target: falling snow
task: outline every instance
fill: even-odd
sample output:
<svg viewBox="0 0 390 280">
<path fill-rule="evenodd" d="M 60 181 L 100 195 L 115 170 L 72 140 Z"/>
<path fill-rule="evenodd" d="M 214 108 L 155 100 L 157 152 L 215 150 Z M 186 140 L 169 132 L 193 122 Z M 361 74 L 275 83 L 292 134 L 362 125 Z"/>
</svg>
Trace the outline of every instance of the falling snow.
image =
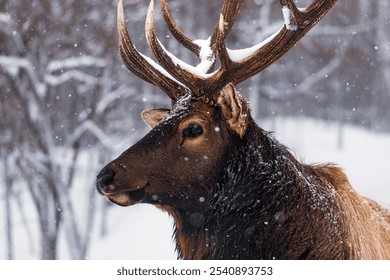
<svg viewBox="0 0 390 280">
<path fill-rule="evenodd" d="M 141 82 L 126 70 L 116 50 L 115 9 L 116 1 L 107 5 L 71 0 L 66 10 L 54 3 L 45 14 L 32 6 L 41 1 L 26 1 L 22 6 L 6 2 L 0 17 L 0 28 L 5 39 L 0 44 L 0 59 L 2 94 L 0 132 L 0 181 L 12 180 L 0 190 L 0 205 L 4 214 L 6 200 L 11 203 L 14 257 L 18 259 L 42 259 L 40 243 L 45 232 L 54 236 L 58 224 L 57 258 L 124 259 L 177 259 L 172 241 L 172 219 L 165 213 L 143 204 L 129 209 L 108 207 L 104 199 L 97 196 L 94 187 L 96 175 L 108 160 L 116 157 L 143 135 L 144 131 L 140 123 L 139 112 L 149 107 L 159 107 L 170 103 L 153 85 Z M 252 102 L 252 114 L 261 126 L 274 131 L 277 138 L 307 162 L 336 162 L 344 168 L 353 185 L 361 194 L 390 205 L 388 162 L 390 135 L 383 133 L 389 130 L 389 73 L 386 69 L 389 62 L 388 1 L 379 1 L 369 16 L 360 4 L 352 12 L 347 10 L 340 22 L 337 12 L 301 41 L 304 47 L 294 49 L 287 60 L 262 73 L 260 81 L 256 78 L 240 85 L 243 93 Z M 246 13 L 241 12 L 227 44 L 229 56 L 235 62 L 247 58 L 273 39 L 282 26 L 294 31 L 291 12 L 286 6 L 271 15 L 273 1 L 254 1 Z M 190 72 L 204 78 L 214 74 L 209 72 L 211 65 L 216 62 L 216 72 L 220 64 L 212 54 L 209 39 L 193 40 L 201 49 L 200 61 L 194 66 L 186 63 L 188 58 L 169 41 L 161 41 L 176 55 L 168 54 L 176 64 Z M 213 18 L 204 16 L 197 24 L 179 18 L 180 27 L 187 31 L 190 38 L 206 38 L 215 25 Z M 126 11 L 130 34 L 136 32 L 135 27 L 143 25 L 145 4 L 137 0 L 134 8 Z M 316 192 L 315 184 L 308 178 L 301 178 L 308 181 L 313 208 L 319 209 L 332 197 Z M 0 259 L 7 259 L 6 219 L 0 219 Z M 191 96 L 187 95 L 178 101 L 167 118 L 180 115 L 189 108 Z M 278 211 L 272 214 L 273 218 L 262 222 L 264 226 L 285 222 L 288 212 Z M 165 76 L 184 86 L 148 55 L 141 56 Z M 188 10 L 199 9 L 199 13 L 208 14 L 213 3 L 207 3 L 207 8 L 199 1 L 190 2 Z M 193 213 L 192 222 L 199 226 L 205 218 L 201 213 Z M 282 114 L 296 116 L 292 118 L 267 120 L 264 115 L 281 116 Z M 307 116 L 320 116 L 337 122 L 310 121 Z M 144 36 L 140 41 L 135 36 L 133 43 L 143 52 Z M 279 170 L 270 181 L 270 185 L 284 177 Z M 45 230 L 41 229 L 40 219 L 53 221 Z M 245 207 L 245 203 L 232 205 L 229 211 Z M 180 18 L 181 2 L 176 1 L 178 11 L 173 14 Z M 247 227 L 246 235 L 253 235 L 255 228 Z M 333 213 L 327 213 L 323 219 L 334 219 Z M 361 53 L 357 60 L 346 54 Z M 204 197 L 199 197 L 199 204 L 209 203 Z M 137 242 L 121 242 L 117 248 L 118 240 L 137 240 Z M 7 189 L 12 189 L 12 197 L 7 200 Z M 335 50 L 331 56 L 322 48 Z M 43 205 L 51 211 L 37 211 Z M 253 205 L 261 204 L 261 199 L 254 199 Z M 235 199 L 242 199 L 241 194 L 234 193 Z M 56 202 L 53 192 L 61 194 Z M 158 201 L 158 195 L 152 195 L 153 200 Z M 350 123 L 372 129 L 366 130 Z M 247 24 L 247 17 L 254 19 Z M 54 216 L 61 212 L 61 219 Z"/>
</svg>

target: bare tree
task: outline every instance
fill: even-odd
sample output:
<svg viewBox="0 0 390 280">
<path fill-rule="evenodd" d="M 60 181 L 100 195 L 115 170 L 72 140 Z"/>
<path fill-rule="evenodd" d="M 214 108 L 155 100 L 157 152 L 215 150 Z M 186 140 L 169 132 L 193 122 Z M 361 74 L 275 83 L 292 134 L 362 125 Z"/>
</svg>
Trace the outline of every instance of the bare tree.
<svg viewBox="0 0 390 280">
<path fill-rule="evenodd" d="M 120 96 L 124 98 L 133 94 L 125 91 L 124 86 L 116 86 L 112 78 L 115 67 L 109 65 L 108 60 L 115 60 L 116 50 L 106 51 L 113 46 L 115 34 L 109 22 L 101 22 L 100 18 L 107 12 L 105 5 L 111 7 L 111 3 L 104 3 L 96 13 L 88 13 L 92 5 L 75 1 L 30 1 L 26 3 L 8 1 L 2 4 L 6 12 L 1 14 L 1 35 L 2 39 L 0 61 L 3 86 L 0 94 L 6 102 L 1 105 L 2 118 L 1 123 L 2 134 L 9 139 L 6 145 L 1 146 L 2 157 L 8 159 L 3 163 L 6 192 L 6 207 L 9 221 L 8 228 L 9 258 L 12 258 L 12 240 L 10 203 L 12 180 L 25 186 L 30 194 L 38 214 L 42 248 L 41 259 L 56 259 L 59 232 L 63 230 L 67 239 L 70 256 L 77 259 L 86 258 L 90 232 L 93 224 L 94 208 L 94 174 L 99 165 L 99 156 L 90 157 L 91 161 L 87 167 L 80 163 L 80 157 L 84 149 L 111 153 L 112 140 L 108 135 L 113 128 L 103 126 L 110 118 L 109 111 Z M 81 207 L 73 200 L 72 189 L 79 184 L 76 180 L 81 168 L 88 168 L 91 172 L 86 191 L 84 217 L 77 212 Z M 20 177 L 16 179 L 7 168 L 7 161 L 13 161 Z M 106 32 L 106 39 L 99 42 L 102 32 Z"/>
</svg>

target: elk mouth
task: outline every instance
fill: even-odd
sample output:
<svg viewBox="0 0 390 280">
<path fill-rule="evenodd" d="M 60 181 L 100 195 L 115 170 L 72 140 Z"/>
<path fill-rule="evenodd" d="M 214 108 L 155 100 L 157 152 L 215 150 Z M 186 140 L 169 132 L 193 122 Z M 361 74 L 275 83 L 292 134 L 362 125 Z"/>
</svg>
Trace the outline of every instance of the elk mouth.
<svg viewBox="0 0 390 280">
<path fill-rule="evenodd" d="M 104 194 L 107 199 L 111 202 L 121 206 L 130 206 L 139 203 L 143 202 L 145 198 L 145 187 L 143 187 L 138 189 L 130 191 L 121 192 L 115 193 Z"/>
</svg>

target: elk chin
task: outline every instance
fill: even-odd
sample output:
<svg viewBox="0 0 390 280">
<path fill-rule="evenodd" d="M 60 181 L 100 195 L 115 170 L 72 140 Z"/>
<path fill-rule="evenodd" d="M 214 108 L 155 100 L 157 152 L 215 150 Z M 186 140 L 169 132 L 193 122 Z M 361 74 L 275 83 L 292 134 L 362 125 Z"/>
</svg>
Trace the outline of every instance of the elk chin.
<svg viewBox="0 0 390 280">
<path fill-rule="evenodd" d="M 145 197 L 145 190 L 146 189 L 143 188 L 132 191 L 124 192 L 111 194 L 107 194 L 105 195 L 107 199 L 111 202 L 120 206 L 130 206 L 138 203 L 143 202 L 143 201 Z"/>
</svg>

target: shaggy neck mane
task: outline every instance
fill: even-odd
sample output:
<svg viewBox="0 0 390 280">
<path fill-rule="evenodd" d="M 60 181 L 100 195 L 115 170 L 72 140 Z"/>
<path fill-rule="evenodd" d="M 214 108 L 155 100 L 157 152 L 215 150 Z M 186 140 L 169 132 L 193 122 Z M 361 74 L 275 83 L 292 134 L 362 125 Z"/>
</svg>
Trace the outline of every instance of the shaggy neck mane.
<svg viewBox="0 0 390 280">
<path fill-rule="evenodd" d="M 241 145 L 235 150 L 228 151 L 224 161 L 226 165 L 219 173 L 212 193 L 203 207 L 195 206 L 189 210 L 173 213 L 176 224 L 175 234 L 179 258 L 188 259 L 390 259 L 390 249 L 382 244 L 390 244 L 390 215 L 378 204 L 357 194 L 352 188 L 342 170 L 332 165 L 304 165 L 299 163 L 286 148 L 252 122 Z"/>
<path fill-rule="evenodd" d="M 338 206 L 333 197 L 332 185 L 321 180 L 313 167 L 300 165 L 287 150 L 264 131 L 255 124 L 251 123 L 242 144 L 237 150 L 228 151 L 225 161 L 227 165 L 218 175 L 218 182 L 205 208 L 194 213 L 189 212 L 181 213 L 175 218 L 177 227 L 176 232 L 177 248 L 180 258 L 189 259 L 253 259 L 306 258 L 314 250 L 310 244 L 315 242 L 317 238 L 323 238 L 324 247 L 327 242 L 335 242 L 332 237 L 338 235 L 342 221 L 338 215 Z M 329 236 L 322 236 L 323 226 L 316 225 L 316 221 L 325 219 L 328 221 L 329 230 L 335 232 Z M 301 231 L 301 240 L 296 240 L 297 230 Z M 323 192 L 321 188 L 329 188 Z M 315 223 L 308 226 L 309 222 Z M 199 221 L 194 223 L 194 219 Z"/>
</svg>

